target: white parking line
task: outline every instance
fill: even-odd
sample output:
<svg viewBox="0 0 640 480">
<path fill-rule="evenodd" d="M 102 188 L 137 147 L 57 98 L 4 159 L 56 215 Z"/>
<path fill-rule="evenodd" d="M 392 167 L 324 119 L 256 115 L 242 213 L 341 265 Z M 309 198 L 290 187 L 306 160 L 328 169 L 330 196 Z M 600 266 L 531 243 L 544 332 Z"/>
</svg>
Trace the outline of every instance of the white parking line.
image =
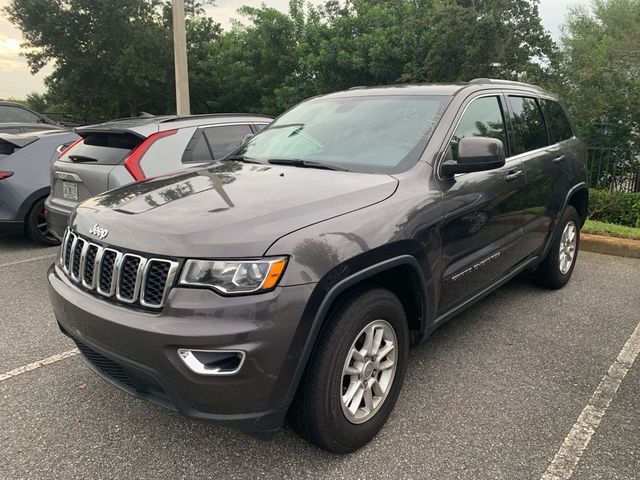
<svg viewBox="0 0 640 480">
<path fill-rule="evenodd" d="M 583 453 L 587 447 L 593 435 L 623 380 L 640 352 L 640 323 L 638 325 L 605 375 L 560 448 L 555 457 L 540 480 L 566 480 L 570 478 Z"/>
<path fill-rule="evenodd" d="M 10 266 L 22 264 L 46 259 L 51 259 L 56 257 L 56 254 L 51 254 L 53 255 L 50 255 L 35 257 L 27 259 L 16 261 L 3 264 L 0 264 L 0 268 Z"/>
<path fill-rule="evenodd" d="M 28 364 L 2 374 L 0 374 L 0 382 L 17 376 L 23 373 L 51 364 L 58 362 L 62 360 L 79 354 L 79 350 L 75 348 L 52 356 L 39 361 Z"/>
</svg>

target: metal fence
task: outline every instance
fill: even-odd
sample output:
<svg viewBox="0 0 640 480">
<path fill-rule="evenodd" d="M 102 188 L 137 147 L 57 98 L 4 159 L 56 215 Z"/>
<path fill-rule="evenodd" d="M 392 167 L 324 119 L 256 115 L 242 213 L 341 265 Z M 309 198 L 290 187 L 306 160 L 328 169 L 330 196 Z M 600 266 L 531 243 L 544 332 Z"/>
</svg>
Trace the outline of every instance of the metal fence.
<svg viewBox="0 0 640 480">
<path fill-rule="evenodd" d="M 640 192 L 640 154 L 634 152 L 630 150 L 606 147 L 591 147 L 588 152 L 588 177 L 589 187 L 613 191 L 632 192 Z"/>
</svg>

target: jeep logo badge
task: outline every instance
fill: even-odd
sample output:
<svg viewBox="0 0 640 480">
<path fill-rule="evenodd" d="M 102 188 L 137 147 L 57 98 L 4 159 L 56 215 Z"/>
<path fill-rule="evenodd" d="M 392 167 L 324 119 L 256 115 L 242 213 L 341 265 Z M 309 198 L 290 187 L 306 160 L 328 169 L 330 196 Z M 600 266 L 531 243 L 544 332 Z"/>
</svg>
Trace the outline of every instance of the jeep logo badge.
<svg viewBox="0 0 640 480">
<path fill-rule="evenodd" d="M 102 240 L 108 236 L 109 230 L 100 226 L 100 225 L 96 223 L 89 231 L 89 235 L 90 234 L 97 236 L 100 240 Z"/>
</svg>

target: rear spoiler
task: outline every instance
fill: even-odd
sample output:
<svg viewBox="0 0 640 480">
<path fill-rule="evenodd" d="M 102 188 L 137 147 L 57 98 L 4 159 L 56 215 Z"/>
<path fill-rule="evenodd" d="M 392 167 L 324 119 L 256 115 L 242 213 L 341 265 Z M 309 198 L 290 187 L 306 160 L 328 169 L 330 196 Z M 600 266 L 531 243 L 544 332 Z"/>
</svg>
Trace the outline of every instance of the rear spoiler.
<svg viewBox="0 0 640 480">
<path fill-rule="evenodd" d="M 8 143 L 15 147 L 22 148 L 38 140 L 41 137 L 21 134 L 0 133 L 0 141 Z"/>
<path fill-rule="evenodd" d="M 103 133 L 128 134 L 133 135 L 143 140 L 146 139 L 146 136 L 132 130 L 112 127 L 108 126 L 103 127 L 97 126 L 91 126 L 87 127 L 82 127 L 74 128 L 73 132 L 84 138 L 87 135 L 94 133 Z"/>
</svg>

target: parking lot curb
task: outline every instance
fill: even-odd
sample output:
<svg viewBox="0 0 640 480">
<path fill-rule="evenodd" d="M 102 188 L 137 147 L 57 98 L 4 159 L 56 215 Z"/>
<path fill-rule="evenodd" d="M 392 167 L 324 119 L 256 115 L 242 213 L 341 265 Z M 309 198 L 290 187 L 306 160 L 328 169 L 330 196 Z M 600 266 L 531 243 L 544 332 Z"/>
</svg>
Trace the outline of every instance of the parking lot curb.
<svg viewBox="0 0 640 480">
<path fill-rule="evenodd" d="M 580 240 L 580 246 L 582 250 L 599 253 L 624 257 L 636 258 L 640 258 L 640 240 L 636 240 L 611 237 L 582 233 Z"/>
</svg>

